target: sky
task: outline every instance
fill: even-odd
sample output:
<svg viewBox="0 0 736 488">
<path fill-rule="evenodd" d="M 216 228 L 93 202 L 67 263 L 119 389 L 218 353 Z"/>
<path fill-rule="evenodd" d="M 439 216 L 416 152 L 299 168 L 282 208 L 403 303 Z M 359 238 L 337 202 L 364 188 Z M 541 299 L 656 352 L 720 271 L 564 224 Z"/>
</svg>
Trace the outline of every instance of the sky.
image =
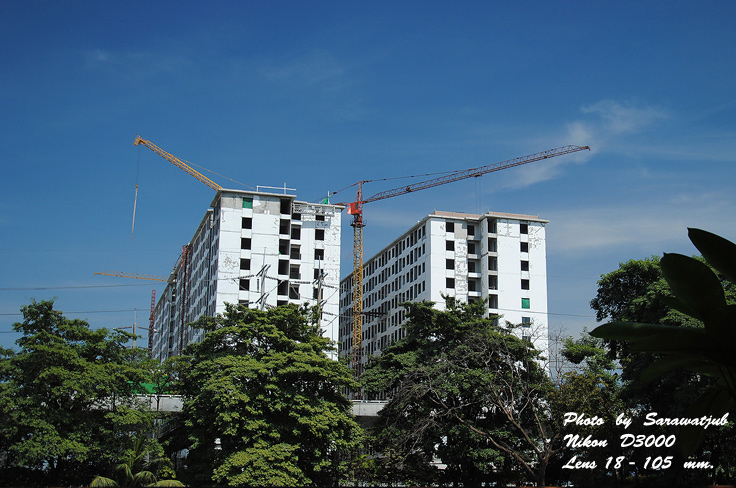
<svg viewBox="0 0 736 488">
<path fill-rule="evenodd" d="M 137 134 L 191 164 L 226 188 L 249 189 L 258 185 L 294 188 L 299 200 L 317 201 L 356 182 L 477 167 L 570 144 L 591 146 L 585 151 L 365 205 L 364 254 L 369 258 L 433 210 L 475 213 L 490 211 L 530 214 L 547 220 L 547 262 L 550 329 L 576 335 L 597 325 L 589 304 L 600 276 L 617 268 L 620 262 L 670 252 L 697 253 L 687 238 L 687 227 L 699 227 L 736 241 L 736 3 L 730 1 L 510 2 L 406 2 L 126 1 L 0 1 L 0 237 L 0 346 L 13 347 L 12 324 L 21 320 L 20 308 L 34 300 L 52 300 L 68 317 L 87 320 L 93 327 L 147 327 L 152 289 L 161 293 L 164 283 L 93 275 L 104 270 L 167 276 L 215 196 L 213 191 L 146 148 L 132 145 Z M 344 214 L 342 276 L 352 269 L 352 230 Z M 366 195 L 404 184 L 391 180 L 365 184 Z M 333 201 L 353 201 L 354 187 L 333 195 Z M 138 184 L 134 233 L 132 211 Z"/>
</svg>

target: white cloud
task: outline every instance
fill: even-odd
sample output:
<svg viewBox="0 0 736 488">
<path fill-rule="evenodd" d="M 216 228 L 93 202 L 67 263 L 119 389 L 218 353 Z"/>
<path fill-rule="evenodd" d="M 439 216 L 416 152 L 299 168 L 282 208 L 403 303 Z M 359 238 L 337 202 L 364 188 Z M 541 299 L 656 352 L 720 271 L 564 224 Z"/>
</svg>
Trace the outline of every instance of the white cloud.
<svg viewBox="0 0 736 488">
<path fill-rule="evenodd" d="M 129 81 L 138 82 L 142 79 L 157 77 L 162 75 L 181 74 L 185 73 L 191 77 L 193 73 L 197 71 L 197 67 L 187 54 L 163 51 L 158 52 L 148 51 L 119 51 L 119 52 L 97 49 L 83 52 L 82 56 L 89 69 L 112 74 L 120 79 Z"/>
<path fill-rule="evenodd" d="M 719 195 L 678 195 L 665 202 L 648 202 L 621 206 L 595 207 L 558 211 L 551 210 L 545 214 L 550 220 L 548 243 L 550 254 L 570 254 L 607 251 L 624 247 L 651 254 L 658 254 L 666 251 L 692 253 L 697 253 L 687 240 L 687 227 L 699 227 L 733 240 L 733 232 L 724 216 L 733 215 L 736 210 L 736 202 L 722 200 Z M 675 245 L 678 249 L 667 249 Z"/>
<path fill-rule="evenodd" d="M 535 144 L 550 146 L 564 140 L 566 144 L 590 147 L 590 151 L 584 151 L 522 167 L 516 173 L 516 178 L 507 182 L 505 188 L 522 188 L 553 179 L 561 175 L 569 164 L 584 164 L 596 153 L 611 147 L 623 148 L 622 140 L 636 133 L 642 132 L 655 125 L 658 121 L 670 118 L 670 114 L 664 109 L 630 102 L 624 103 L 612 100 L 602 100 L 593 104 L 581 107 L 580 111 L 583 117 L 565 124 L 563 130 L 537 140 Z M 645 151 L 646 147 L 639 150 Z"/>
<path fill-rule="evenodd" d="M 590 130 L 586 125 L 579 121 L 578 121 L 567 124 L 567 129 L 568 137 L 566 140 L 571 144 L 581 146 L 589 146 L 594 145 L 593 141 L 594 137 Z"/>
<path fill-rule="evenodd" d="M 575 164 L 584 164 L 590 157 L 592 151 L 584 150 L 579 152 L 568 154 L 550 159 L 543 160 L 519 167 L 514 173 L 514 177 L 496 188 L 507 189 L 514 189 L 525 188 L 541 182 L 551 180 L 559 176 L 563 172 L 566 165 Z M 590 139 L 585 139 L 585 127 L 574 128 L 574 127 L 570 129 L 577 132 L 576 136 L 568 139 L 572 145 L 586 146 L 590 144 Z"/>
<path fill-rule="evenodd" d="M 345 70 L 335 58 L 324 50 L 314 50 L 305 55 L 280 64 L 272 64 L 264 67 L 260 70 L 266 78 L 272 81 L 303 86 L 322 86 L 332 90 L 339 88 L 341 80 L 344 76 Z"/>
<path fill-rule="evenodd" d="M 92 66 L 110 63 L 113 62 L 113 56 L 111 52 L 99 49 L 84 52 L 83 55 L 85 61 L 88 66 Z"/>
<path fill-rule="evenodd" d="M 95 50 L 92 54 L 91 52 L 91 56 L 95 61 L 102 62 L 107 62 L 111 60 L 111 54 L 107 51 L 99 50 Z"/>
<path fill-rule="evenodd" d="M 630 103 L 622 104 L 613 100 L 603 100 L 591 105 L 582 107 L 581 110 L 583 114 L 596 114 L 602 119 L 602 123 L 599 125 L 600 129 L 613 134 L 619 134 L 637 132 L 646 127 L 651 125 L 657 121 L 669 118 L 669 114 L 664 110 L 656 107 L 646 106 L 638 106 L 634 103 Z"/>
</svg>

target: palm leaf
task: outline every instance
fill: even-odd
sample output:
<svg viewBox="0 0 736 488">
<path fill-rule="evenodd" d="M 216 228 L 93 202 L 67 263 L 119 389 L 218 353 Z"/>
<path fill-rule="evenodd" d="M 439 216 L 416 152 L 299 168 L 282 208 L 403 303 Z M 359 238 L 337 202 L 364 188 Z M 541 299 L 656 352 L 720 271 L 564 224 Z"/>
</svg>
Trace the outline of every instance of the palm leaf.
<svg viewBox="0 0 736 488">
<path fill-rule="evenodd" d="M 161 480 L 151 485 L 146 485 L 148 486 L 159 487 L 184 487 L 185 485 L 181 482 L 177 480 Z"/>
<path fill-rule="evenodd" d="M 89 486 L 93 488 L 100 488 L 115 487 L 120 486 L 115 481 L 109 478 L 104 477 L 100 476 L 96 476 Z"/>
</svg>

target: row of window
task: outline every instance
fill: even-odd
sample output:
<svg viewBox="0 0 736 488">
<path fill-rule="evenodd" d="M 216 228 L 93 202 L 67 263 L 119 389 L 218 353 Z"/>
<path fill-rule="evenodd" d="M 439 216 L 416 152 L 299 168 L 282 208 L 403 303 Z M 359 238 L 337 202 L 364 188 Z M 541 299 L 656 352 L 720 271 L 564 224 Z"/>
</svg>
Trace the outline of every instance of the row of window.
<svg viewBox="0 0 736 488">
<path fill-rule="evenodd" d="M 419 268 L 415 274 L 412 268 L 404 280 L 402 275 L 392 282 L 387 281 L 390 276 L 411 263 L 424 253 L 424 245 L 410 249 L 426 236 L 426 225 L 416 229 L 390 249 L 373 259 L 366 267 L 367 280 L 365 284 L 367 294 L 365 302 L 367 308 L 385 299 L 389 293 L 398 291 L 404 283 L 414 281 L 424 270 Z M 491 274 L 488 278 L 488 290 L 498 290 L 498 277 Z M 488 233 L 497 233 L 497 219 L 487 219 Z M 498 261 L 495 256 L 489 256 L 488 267 L 490 271 L 498 271 Z M 497 252 L 497 239 L 493 237 L 488 237 L 488 248 L 490 252 Z M 479 262 L 468 260 L 468 271 L 472 273 L 479 272 L 477 268 Z M 455 239 L 446 239 L 446 250 L 455 252 Z M 476 254 L 478 243 L 468 242 L 468 254 Z M 520 285 L 521 290 L 530 290 L 530 279 L 522 279 Z M 471 279 L 468 283 L 469 291 L 481 291 L 476 282 Z M 353 300 L 351 295 L 343 293 L 342 306 L 345 307 Z M 447 232 L 455 232 L 455 222 L 445 222 L 445 228 Z M 446 288 L 455 289 L 455 278 L 446 278 Z M 447 270 L 454 270 L 455 264 L 455 259 L 446 259 L 446 266 Z M 468 223 L 467 230 L 468 236 L 473 236 L 477 233 L 474 225 Z M 524 253 L 528 252 L 529 242 L 520 242 L 520 252 Z M 411 291 L 406 294 L 400 292 L 399 296 L 405 297 L 418 294 L 416 289 L 413 285 Z M 520 234 L 528 234 L 528 224 L 520 224 Z M 529 261 L 523 260 L 520 266 L 523 271 L 529 271 Z M 342 291 L 347 292 L 352 286 L 352 282 L 344 282 Z M 380 269 L 388 264 L 393 257 L 398 260 L 386 269 Z M 408 248 L 412 251 L 406 256 L 398 257 Z M 522 307 L 529 304 L 529 299 L 525 298 L 522 303 Z M 377 292 L 371 293 L 376 285 L 381 286 Z M 389 301 L 390 308 L 394 308 L 393 300 Z M 379 270 L 381 271 L 375 276 L 369 276 Z M 497 295 L 492 297 L 497 301 Z"/>
<path fill-rule="evenodd" d="M 488 252 L 497 252 L 497 238 L 488 238 Z M 467 242 L 467 250 L 468 254 L 477 254 L 477 248 L 476 244 L 472 242 Z M 455 251 L 455 240 L 446 240 L 446 251 Z M 529 242 L 520 241 L 520 252 L 525 253 L 529 252 Z"/>
<path fill-rule="evenodd" d="M 489 277 L 489 290 L 497 290 L 497 277 Z M 446 280 L 446 289 L 455 289 L 455 278 L 448 277 Z M 530 309 L 530 298 L 521 298 L 521 304 L 523 309 Z M 468 286 L 469 291 L 481 291 L 476 289 L 477 286 L 475 280 L 471 280 L 468 282 L 469 288 Z M 529 280 L 522 280 L 521 287 L 524 291 L 529 289 Z M 497 299 L 497 295 L 489 295 L 489 300 L 493 300 L 492 296 Z M 491 306 L 491 308 L 497 308 L 497 306 Z"/>
<path fill-rule="evenodd" d="M 487 219 L 488 231 L 489 234 L 497 234 L 497 219 Z M 529 224 L 527 223 L 520 223 L 520 234 L 524 235 L 528 234 Z M 455 231 L 455 222 L 447 221 L 446 224 L 446 232 L 451 233 Z M 467 232 L 468 236 L 475 236 L 475 226 L 472 224 L 467 224 Z M 457 224 L 462 225 L 461 222 Z"/>
<path fill-rule="evenodd" d="M 284 235 L 289 234 L 295 234 L 295 229 L 298 236 L 300 233 L 300 227 L 297 225 L 291 225 L 291 221 L 288 219 L 282 219 L 280 222 L 280 226 L 279 233 Z M 252 229 L 253 221 L 253 217 L 241 217 L 241 228 L 248 230 Z M 324 240 L 324 229 L 315 229 L 315 240 Z M 325 219 L 324 215 L 316 215 L 316 221 L 324 221 Z M 300 217 L 300 214 L 295 214 L 291 217 Z M 298 218 L 293 220 L 299 220 Z M 300 237 L 294 237 L 298 239 Z"/>
<path fill-rule="evenodd" d="M 251 250 L 252 242 L 251 238 L 243 237 L 241 240 L 241 250 Z M 315 241 L 324 241 L 324 229 L 316 229 L 315 234 Z M 280 244 L 279 250 L 280 254 L 287 254 L 288 245 L 288 241 L 282 240 Z M 298 231 L 295 235 L 292 228 L 292 233 L 291 238 L 296 240 L 300 239 L 300 234 Z M 297 256 L 298 254 L 298 246 L 296 246 L 291 248 L 292 254 L 295 248 L 297 249 Z M 322 258 L 315 257 L 315 259 L 324 259 L 324 252 L 322 249 Z M 318 251 L 317 249 L 314 251 Z"/>
</svg>

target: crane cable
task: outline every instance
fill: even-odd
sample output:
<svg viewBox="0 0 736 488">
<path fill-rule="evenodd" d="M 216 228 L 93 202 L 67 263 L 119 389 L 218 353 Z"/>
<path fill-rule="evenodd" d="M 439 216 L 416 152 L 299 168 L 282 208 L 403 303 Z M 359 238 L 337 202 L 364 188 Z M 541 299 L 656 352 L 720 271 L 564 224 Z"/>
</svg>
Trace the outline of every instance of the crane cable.
<svg viewBox="0 0 736 488">
<path fill-rule="evenodd" d="M 189 165 L 218 176 L 255 191 L 257 189 L 238 181 L 223 175 L 204 167 L 190 162 L 186 160 L 181 160 Z"/>
<path fill-rule="evenodd" d="M 140 149 L 137 156 L 135 192 L 133 212 L 132 226 L 131 235 L 131 240 L 133 240 L 135 221 L 137 202 L 138 188 L 139 184 L 140 162 Z"/>
<path fill-rule="evenodd" d="M 439 175 L 455 174 L 461 171 L 444 171 L 442 172 L 438 172 L 403 176 L 393 177 L 365 180 L 357 182 L 339 190 L 329 193 L 328 196 L 332 196 L 338 193 L 353 187 L 361 183 L 368 183 L 382 181 L 386 181 L 402 179 L 418 178 L 423 177 Z"/>
</svg>

